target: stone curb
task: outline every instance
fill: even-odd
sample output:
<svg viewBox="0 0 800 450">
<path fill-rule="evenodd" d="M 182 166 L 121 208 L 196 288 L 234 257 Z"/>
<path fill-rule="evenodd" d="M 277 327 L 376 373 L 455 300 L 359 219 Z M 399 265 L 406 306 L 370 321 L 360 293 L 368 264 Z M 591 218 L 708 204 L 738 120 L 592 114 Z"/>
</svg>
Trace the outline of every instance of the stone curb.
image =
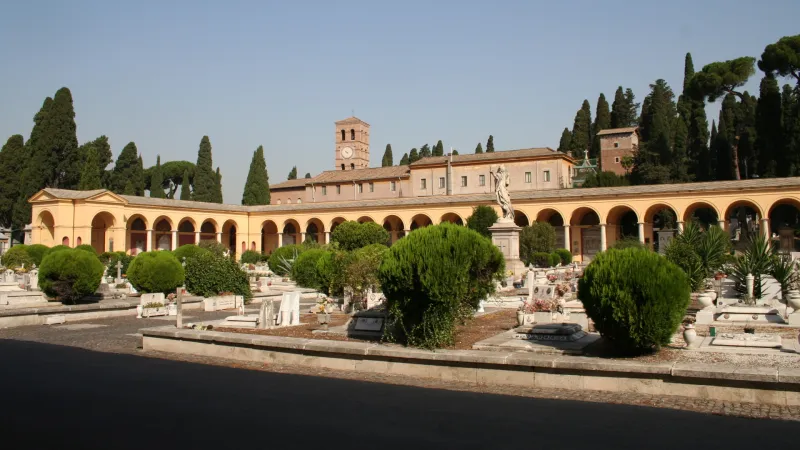
<svg viewBox="0 0 800 450">
<path fill-rule="evenodd" d="M 697 381 L 706 380 L 760 383 L 778 385 L 788 390 L 800 390 L 800 369 L 792 369 L 757 367 L 742 367 L 731 365 L 717 365 L 697 363 L 657 363 L 647 364 L 631 361 L 605 360 L 591 357 L 534 354 L 530 353 L 469 350 L 439 350 L 435 351 L 347 341 L 315 340 L 276 336 L 257 336 L 234 333 L 184 329 L 179 331 L 170 325 L 139 330 L 144 337 L 151 337 L 259 347 L 265 350 L 274 349 L 327 354 L 324 356 L 336 358 L 337 353 L 343 357 L 361 356 L 371 359 L 389 358 L 411 362 L 423 362 L 435 366 L 442 363 L 470 366 L 478 365 L 497 366 L 506 366 L 508 370 L 548 369 L 558 371 L 597 372 L 597 376 L 607 376 L 612 373 L 623 373 L 629 376 L 693 379 Z"/>
<path fill-rule="evenodd" d="M 0 317 L 7 317 L 31 315 L 42 315 L 81 312 L 128 309 L 135 309 L 139 302 L 119 301 L 114 302 L 95 303 L 87 304 L 50 306 L 46 307 L 20 308 L 0 310 Z M 182 301 L 188 304 L 201 302 L 202 298 L 197 297 Z"/>
</svg>

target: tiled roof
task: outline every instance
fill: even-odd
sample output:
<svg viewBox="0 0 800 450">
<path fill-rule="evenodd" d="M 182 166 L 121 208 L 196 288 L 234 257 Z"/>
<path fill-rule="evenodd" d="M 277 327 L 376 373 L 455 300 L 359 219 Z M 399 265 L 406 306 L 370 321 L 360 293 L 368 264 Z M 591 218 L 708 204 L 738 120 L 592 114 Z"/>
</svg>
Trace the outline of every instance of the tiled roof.
<svg viewBox="0 0 800 450">
<path fill-rule="evenodd" d="M 295 188 L 311 184 L 349 183 L 363 181 L 387 179 L 405 178 L 409 176 L 409 167 L 405 165 L 395 166 L 348 170 L 336 170 L 326 171 L 310 179 L 306 179 L 290 180 L 270 187 L 271 190 L 290 188 Z"/>
<path fill-rule="evenodd" d="M 289 188 L 296 188 L 303 187 L 307 184 L 314 180 L 314 177 L 310 178 L 305 178 L 289 180 L 279 183 L 270 186 L 270 190 L 273 190 Z"/>
<path fill-rule="evenodd" d="M 129 204 L 134 205 L 162 206 L 169 207 L 192 208 L 190 209 L 212 210 L 238 212 L 247 212 L 249 207 L 241 205 L 223 204 L 211 203 L 194 201 L 167 199 L 125 195 L 121 195 Z"/>
<path fill-rule="evenodd" d="M 341 124 L 361 123 L 366 125 L 369 126 L 369 124 L 358 118 L 354 116 L 349 117 L 349 118 L 334 122 L 338 125 Z"/>
<path fill-rule="evenodd" d="M 499 151 L 490 153 L 486 152 L 479 154 L 461 154 L 452 156 L 452 164 L 474 162 L 480 162 L 506 159 L 539 157 L 545 157 L 547 156 L 571 158 L 567 155 L 550 148 L 547 147 L 543 148 L 534 148 L 513 150 Z M 421 159 L 411 164 L 412 167 L 432 165 L 446 164 L 449 156 L 435 156 Z"/>
<path fill-rule="evenodd" d="M 639 127 L 626 127 L 622 128 L 608 129 L 602 130 L 597 133 L 598 136 L 614 134 L 625 134 L 635 132 Z"/>
<path fill-rule="evenodd" d="M 106 191 L 105 189 L 82 191 L 61 189 L 51 188 L 46 188 L 42 190 L 53 196 L 57 198 L 64 199 L 85 199 Z"/>
</svg>

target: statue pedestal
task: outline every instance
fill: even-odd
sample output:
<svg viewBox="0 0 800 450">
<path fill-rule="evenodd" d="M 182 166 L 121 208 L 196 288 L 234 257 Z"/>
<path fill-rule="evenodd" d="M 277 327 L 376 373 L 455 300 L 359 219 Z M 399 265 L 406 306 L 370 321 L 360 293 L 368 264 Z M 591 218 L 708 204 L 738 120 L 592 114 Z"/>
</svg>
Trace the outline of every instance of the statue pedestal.
<svg viewBox="0 0 800 450">
<path fill-rule="evenodd" d="M 503 254 L 506 265 L 506 272 L 511 271 L 515 279 L 521 278 L 525 271 L 525 267 L 519 256 L 519 239 L 521 227 L 517 226 L 513 221 L 505 219 L 500 219 L 488 229 L 491 233 L 493 244 L 497 246 Z"/>
</svg>

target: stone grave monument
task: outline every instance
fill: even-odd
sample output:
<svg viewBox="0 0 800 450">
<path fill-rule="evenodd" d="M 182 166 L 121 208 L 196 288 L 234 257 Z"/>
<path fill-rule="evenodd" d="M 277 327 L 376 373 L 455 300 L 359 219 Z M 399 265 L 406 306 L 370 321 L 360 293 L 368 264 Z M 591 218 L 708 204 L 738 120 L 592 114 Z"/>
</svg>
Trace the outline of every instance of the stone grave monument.
<svg viewBox="0 0 800 450">
<path fill-rule="evenodd" d="M 300 292 L 296 291 L 283 293 L 278 315 L 278 325 L 283 326 L 296 325 L 300 324 L 299 312 L 300 298 Z"/>
<path fill-rule="evenodd" d="M 524 274 L 525 267 L 519 256 L 519 238 L 521 227 L 517 226 L 514 221 L 514 212 L 510 196 L 508 192 L 509 176 L 507 171 L 504 165 L 500 165 L 492 174 L 495 180 L 495 194 L 496 200 L 502 211 L 502 217 L 498 219 L 496 223 L 489 228 L 492 237 L 492 241 L 503 253 L 506 264 L 506 270 L 511 272 L 515 279 L 520 277 Z"/>
</svg>

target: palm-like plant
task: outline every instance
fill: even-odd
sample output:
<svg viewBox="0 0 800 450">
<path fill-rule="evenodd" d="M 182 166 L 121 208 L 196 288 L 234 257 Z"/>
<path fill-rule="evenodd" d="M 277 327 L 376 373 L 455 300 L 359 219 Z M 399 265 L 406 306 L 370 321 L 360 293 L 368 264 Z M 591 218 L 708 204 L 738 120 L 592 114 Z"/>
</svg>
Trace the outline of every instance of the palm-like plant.
<svg viewBox="0 0 800 450">
<path fill-rule="evenodd" d="M 771 261 L 770 268 L 768 274 L 770 275 L 780 284 L 781 288 L 782 297 L 785 301 L 790 285 L 795 281 L 795 264 L 790 255 L 773 255 Z"/>
<path fill-rule="evenodd" d="M 753 298 L 757 299 L 761 298 L 762 290 L 765 280 L 762 279 L 762 275 L 768 275 L 772 269 L 773 263 L 773 251 L 772 244 L 765 239 L 756 236 L 749 241 L 745 250 L 741 255 L 737 256 L 733 264 L 729 269 L 729 273 L 736 283 L 736 287 L 737 291 L 746 294 L 746 276 L 751 273 L 754 277 L 754 287 Z"/>
</svg>

